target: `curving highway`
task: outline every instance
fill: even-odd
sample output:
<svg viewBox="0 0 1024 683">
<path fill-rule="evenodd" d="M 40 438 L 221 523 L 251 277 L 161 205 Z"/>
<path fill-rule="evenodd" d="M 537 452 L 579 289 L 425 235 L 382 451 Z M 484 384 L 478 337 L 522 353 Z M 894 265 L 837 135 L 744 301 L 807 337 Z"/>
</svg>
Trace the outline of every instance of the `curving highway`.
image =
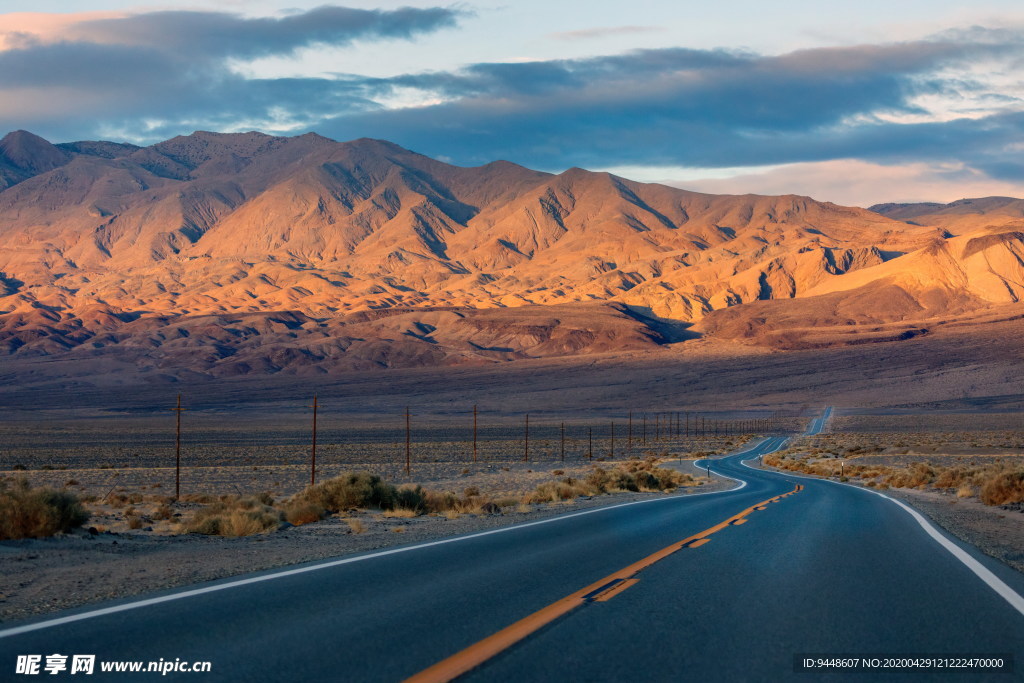
<svg viewBox="0 0 1024 683">
<path fill-rule="evenodd" d="M 101 660 L 159 660 L 211 661 L 210 674 L 107 674 L 109 680 L 355 681 L 448 680 L 459 675 L 469 681 L 652 681 L 907 680 L 909 673 L 880 670 L 856 673 L 794 672 L 794 658 L 803 655 L 1024 655 L 1024 576 L 936 530 L 913 510 L 871 491 L 837 483 L 756 469 L 757 457 L 785 446 L 785 437 L 770 437 L 739 453 L 708 463 L 716 476 L 735 479 L 738 487 L 726 492 L 661 498 L 595 509 L 503 529 L 273 571 L 70 612 L 0 630 L 0 670 L 4 680 L 32 679 L 13 675 L 17 654 L 89 653 Z M 1016 680 L 1024 664 L 1015 673 L 943 672 L 912 674 L 919 680 Z M 822 430 L 830 411 L 812 422 L 809 434 Z"/>
</svg>

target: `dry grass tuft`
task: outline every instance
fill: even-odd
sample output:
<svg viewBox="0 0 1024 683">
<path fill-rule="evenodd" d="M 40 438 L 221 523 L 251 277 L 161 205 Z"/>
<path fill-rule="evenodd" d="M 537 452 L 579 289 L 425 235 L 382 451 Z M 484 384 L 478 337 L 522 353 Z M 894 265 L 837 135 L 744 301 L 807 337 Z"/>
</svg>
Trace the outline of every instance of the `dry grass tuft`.
<svg viewBox="0 0 1024 683">
<path fill-rule="evenodd" d="M 981 485 L 979 496 L 981 501 L 988 505 L 1003 505 L 1020 502 L 1024 502 L 1024 469 L 1018 469 L 1014 471 L 993 472 Z"/>
<path fill-rule="evenodd" d="M 797 471 L 818 476 L 833 477 L 839 474 L 836 450 L 848 453 L 865 453 L 866 457 L 856 457 L 845 465 L 845 474 L 869 487 L 878 489 L 897 488 L 935 489 L 955 493 L 957 498 L 966 498 L 976 495 L 982 503 L 995 506 L 1024 502 L 1024 466 L 1002 462 L 991 462 L 984 464 L 962 464 L 945 465 L 928 462 L 927 457 L 909 463 L 892 465 L 868 464 L 871 460 L 870 454 L 878 452 L 880 447 L 862 447 L 844 448 L 833 445 L 829 451 L 818 448 L 794 448 L 764 457 L 764 464 L 784 470 Z"/>
<path fill-rule="evenodd" d="M 0 540 L 47 537 L 82 525 L 90 517 L 74 493 L 46 488 L 32 488 L 26 480 L 20 479 L 11 486 L 0 480 Z"/>
<path fill-rule="evenodd" d="M 186 533 L 191 533 L 232 537 L 247 536 L 272 531 L 279 527 L 282 516 L 279 511 L 263 503 L 260 498 L 252 497 L 222 496 L 220 500 L 209 506 L 196 511 L 191 519 L 182 525 L 182 530 Z"/>
<path fill-rule="evenodd" d="M 298 526 L 319 521 L 324 515 L 326 511 L 321 507 L 314 503 L 306 501 L 290 501 L 282 507 L 282 512 L 285 520 L 293 525 Z"/>
<path fill-rule="evenodd" d="M 417 511 L 403 508 L 395 508 L 397 509 L 387 510 L 382 513 L 382 516 L 386 518 L 413 518 L 419 516 L 421 513 Z"/>
<path fill-rule="evenodd" d="M 371 507 L 390 509 L 394 507 L 398 489 L 384 482 L 379 476 L 360 471 L 347 473 L 308 487 L 294 498 L 295 499 L 315 504 L 330 512 L 335 513 L 351 509 Z"/>
</svg>

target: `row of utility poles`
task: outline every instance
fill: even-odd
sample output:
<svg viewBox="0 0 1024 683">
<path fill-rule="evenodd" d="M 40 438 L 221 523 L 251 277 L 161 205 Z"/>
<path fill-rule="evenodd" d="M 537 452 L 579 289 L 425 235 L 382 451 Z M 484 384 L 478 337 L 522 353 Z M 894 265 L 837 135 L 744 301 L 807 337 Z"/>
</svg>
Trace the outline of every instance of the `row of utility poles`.
<svg viewBox="0 0 1024 683">
<path fill-rule="evenodd" d="M 686 438 L 702 438 L 710 436 L 722 436 L 749 433 L 757 431 L 770 431 L 777 428 L 779 416 L 776 412 L 766 418 L 731 420 L 708 420 L 704 417 L 694 414 L 691 428 L 691 412 L 687 411 L 654 413 L 653 440 L 659 442 L 671 439 Z M 627 418 L 626 451 L 632 451 L 634 440 L 634 413 L 630 411 Z M 524 462 L 529 462 L 530 413 L 524 415 Z M 642 446 L 648 445 L 648 415 L 644 412 L 641 417 L 641 426 L 638 438 Z M 473 407 L 473 462 L 477 462 L 477 405 Z M 616 440 L 615 431 L 616 423 L 610 420 L 609 425 L 610 456 L 614 457 Z M 565 422 L 560 422 L 560 460 L 565 461 Z M 593 428 L 588 426 L 588 458 L 593 459 Z"/>
<path fill-rule="evenodd" d="M 768 417 L 745 419 L 710 419 L 693 411 L 661 411 L 649 415 L 645 412 L 639 415 L 639 430 L 635 429 L 634 411 L 629 411 L 626 420 L 626 452 L 632 452 L 636 440 L 642 446 L 682 438 L 699 438 L 734 435 L 776 430 L 779 426 L 779 412 L 774 412 Z M 176 413 L 175 474 L 175 500 L 180 497 L 181 429 L 181 414 L 188 408 L 182 408 L 180 393 L 175 408 L 169 409 Z M 317 470 L 316 460 L 319 402 L 315 394 L 312 403 L 312 433 L 310 455 L 310 485 L 315 485 Z M 408 405 L 404 411 L 405 435 L 405 473 L 411 475 L 412 451 L 412 415 Z M 474 404 L 472 412 L 472 462 L 478 462 L 479 444 L 479 407 Z M 530 413 L 525 413 L 523 425 L 523 462 L 530 462 Z M 608 422 L 609 453 L 614 458 L 616 447 L 616 421 Z M 564 462 L 566 454 L 566 424 L 563 420 L 560 424 L 560 461 Z M 594 428 L 587 426 L 587 459 L 594 460 Z M 649 421 L 652 434 L 648 440 Z"/>
</svg>

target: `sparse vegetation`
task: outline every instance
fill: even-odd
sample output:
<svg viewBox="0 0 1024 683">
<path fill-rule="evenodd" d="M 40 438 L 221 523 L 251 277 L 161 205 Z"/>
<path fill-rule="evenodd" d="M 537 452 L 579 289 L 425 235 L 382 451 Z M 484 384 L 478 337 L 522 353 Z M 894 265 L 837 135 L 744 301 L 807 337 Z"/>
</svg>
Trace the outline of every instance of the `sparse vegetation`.
<svg viewBox="0 0 1024 683">
<path fill-rule="evenodd" d="M 0 480 L 0 540 L 47 537 L 80 526 L 90 517 L 74 493 L 46 488 L 32 488 L 26 479 L 18 479 L 12 486 Z"/>
<path fill-rule="evenodd" d="M 282 511 L 285 520 L 293 525 L 298 526 L 315 522 L 321 520 L 326 512 L 324 508 L 317 504 L 309 501 L 296 500 L 285 504 Z"/>
<path fill-rule="evenodd" d="M 633 459 L 613 469 L 605 469 L 597 465 L 582 481 L 571 477 L 552 482 L 544 482 L 523 498 L 523 503 L 537 503 L 565 501 L 581 496 L 593 496 L 616 492 L 662 491 L 673 490 L 681 486 L 699 485 L 698 480 L 688 474 L 684 474 L 677 471 L 656 467 L 656 458 L 648 458 L 643 460 Z"/>
<path fill-rule="evenodd" d="M 184 524 L 182 530 L 187 533 L 191 533 L 232 537 L 247 536 L 271 531 L 279 527 L 282 519 L 282 512 L 266 504 L 258 497 L 223 496 L 221 500 L 196 511 L 192 518 Z"/>
<path fill-rule="evenodd" d="M 764 465 L 819 476 L 851 479 L 871 488 L 911 488 L 947 491 L 959 498 L 977 497 L 983 504 L 997 506 L 1024 502 L 1024 462 L 1012 455 L 979 457 L 942 455 L 927 435 L 904 434 L 897 445 L 901 449 L 910 442 L 917 454 L 893 453 L 880 435 L 870 435 L 871 443 L 856 443 L 859 435 L 831 434 L 801 439 L 788 450 L 765 456 Z"/>
<path fill-rule="evenodd" d="M 395 506 L 397 490 L 394 486 L 387 484 L 378 476 L 365 472 L 351 472 L 308 487 L 296 496 L 296 500 L 305 501 L 318 505 L 325 510 L 334 513 L 356 508 L 375 507 L 383 509 L 391 509 Z"/>
<path fill-rule="evenodd" d="M 350 530 L 354 534 L 360 534 L 365 532 L 365 527 L 361 521 L 357 519 L 351 518 L 345 518 L 344 520 Z"/>
<path fill-rule="evenodd" d="M 987 505 L 1001 505 L 1024 502 L 1024 467 L 1015 470 L 995 472 L 989 475 L 980 486 L 980 500 Z"/>
</svg>

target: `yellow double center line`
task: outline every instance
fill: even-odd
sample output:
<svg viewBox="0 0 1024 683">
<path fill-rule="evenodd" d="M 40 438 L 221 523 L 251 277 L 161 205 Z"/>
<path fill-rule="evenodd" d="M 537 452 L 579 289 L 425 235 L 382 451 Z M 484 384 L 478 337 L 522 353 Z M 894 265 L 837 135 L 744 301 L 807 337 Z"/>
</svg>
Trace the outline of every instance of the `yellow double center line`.
<svg viewBox="0 0 1024 683">
<path fill-rule="evenodd" d="M 652 554 L 576 592 L 549 605 L 409 678 L 405 683 L 438 683 L 450 681 L 480 665 L 551 622 L 581 606 L 593 601 L 606 601 L 638 582 L 635 574 L 684 548 L 696 548 L 709 542 L 711 535 L 727 527 L 745 523 L 748 515 L 803 490 L 803 485 L 796 485 L 793 490 L 754 505 L 708 529 L 682 540 Z"/>
</svg>

